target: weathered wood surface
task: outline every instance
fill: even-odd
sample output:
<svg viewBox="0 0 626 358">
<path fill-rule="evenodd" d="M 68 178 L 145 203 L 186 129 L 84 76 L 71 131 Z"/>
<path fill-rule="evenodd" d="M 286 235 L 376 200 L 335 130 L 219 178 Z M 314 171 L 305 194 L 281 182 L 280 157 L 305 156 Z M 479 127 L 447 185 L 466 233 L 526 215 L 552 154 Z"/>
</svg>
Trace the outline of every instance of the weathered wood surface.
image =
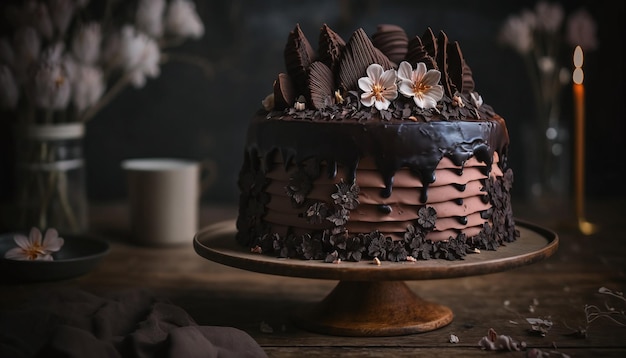
<svg viewBox="0 0 626 358">
<path fill-rule="evenodd" d="M 5 308 L 15 306 L 35 292 L 51 288 L 79 288 L 96 293 L 137 288 L 150 290 L 169 299 L 189 312 L 199 324 L 237 327 L 249 333 L 271 357 L 332 356 L 360 357 L 375 356 L 422 356 L 471 357 L 488 355 L 476 345 L 490 328 L 545 351 L 557 351 L 574 357 L 585 356 L 621 357 L 626 355 L 626 329 L 606 319 L 598 319 L 587 327 L 587 338 L 578 338 L 570 335 L 575 329 L 586 326 L 584 307 L 588 304 L 604 309 L 607 302 L 618 310 L 626 310 L 626 303 L 598 293 L 600 286 L 623 292 L 626 287 L 626 236 L 622 227 L 625 202 L 589 202 L 588 219 L 600 225 L 600 232 L 586 238 L 572 230 L 560 228 L 521 206 L 517 211 L 517 215 L 540 225 L 550 225 L 560 236 L 560 247 L 552 257 L 531 265 L 493 274 L 436 280 L 407 281 L 407 285 L 422 298 L 449 306 L 455 317 L 449 325 L 430 332 L 394 337 L 348 337 L 323 335 L 300 329 L 292 321 L 295 314 L 322 300 L 336 285 L 338 281 L 275 276 L 228 267 L 205 259 L 196 254 L 191 244 L 168 248 L 147 248 L 129 244 L 127 211 L 123 205 L 110 205 L 91 208 L 94 233 L 112 241 L 111 251 L 94 271 L 78 278 L 56 282 L 21 284 L 0 284 L 0 302 Z M 203 225 L 232 218 L 235 208 L 206 207 L 202 213 Z M 531 335 L 525 317 L 551 319 L 555 323 L 545 337 Z M 449 342 L 451 333 L 458 336 L 460 341 L 454 344 Z M 505 356 L 525 357 L 524 352 L 513 352 Z"/>
</svg>

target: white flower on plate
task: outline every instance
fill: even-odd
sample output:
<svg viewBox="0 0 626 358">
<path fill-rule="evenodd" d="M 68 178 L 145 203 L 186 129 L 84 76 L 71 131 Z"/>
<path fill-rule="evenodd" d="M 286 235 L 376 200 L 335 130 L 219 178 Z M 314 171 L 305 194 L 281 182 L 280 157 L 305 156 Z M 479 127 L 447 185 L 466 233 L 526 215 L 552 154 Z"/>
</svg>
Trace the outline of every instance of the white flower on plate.
<svg viewBox="0 0 626 358">
<path fill-rule="evenodd" d="M 433 69 L 428 70 L 424 62 L 417 63 L 415 71 L 412 67 L 406 60 L 400 63 L 398 71 L 398 78 L 400 79 L 399 90 L 406 97 L 412 97 L 416 105 L 423 109 L 435 108 L 438 101 L 442 99 L 443 95 L 443 88 L 439 83 L 442 74 L 437 70 Z"/>
<path fill-rule="evenodd" d="M 186 0 L 172 0 L 167 9 L 165 17 L 165 30 L 167 34 L 179 37 L 189 37 L 197 39 L 203 36 L 204 32 L 204 26 L 195 9 L 195 5 L 192 1 Z"/>
<path fill-rule="evenodd" d="M 76 32 L 72 40 L 72 54 L 78 61 L 84 64 L 91 65 L 95 64 L 100 59 L 100 49 L 102 40 L 101 27 L 99 23 L 92 22 L 81 26 Z"/>
<path fill-rule="evenodd" d="M 60 250 L 64 243 L 64 239 L 58 236 L 57 230 L 53 228 L 46 230 L 45 235 L 42 242 L 42 234 L 40 230 L 33 227 L 30 231 L 29 236 L 27 237 L 21 234 L 15 235 L 14 240 L 18 247 L 8 250 L 5 254 L 5 258 L 14 260 L 49 261 L 53 261 L 52 253 Z"/>
<path fill-rule="evenodd" d="M 165 8 L 165 0 L 140 0 L 137 9 L 135 20 L 136 28 L 152 37 L 157 38 L 161 37 L 163 30 L 163 16 Z"/>
<path fill-rule="evenodd" d="M 95 66 L 77 65 L 75 70 L 75 74 L 73 82 L 73 101 L 78 111 L 81 112 L 93 105 L 101 98 L 105 90 L 105 86 L 101 69 Z"/>
<path fill-rule="evenodd" d="M 146 81 L 146 77 L 156 78 L 160 73 L 159 63 L 160 57 L 160 51 L 158 45 L 153 39 L 146 35 L 137 31 L 133 26 L 127 25 L 122 28 L 120 40 L 120 52 L 119 54 L 122 66 L 131 79 L 131 82 L 135 87 L 140 88 L 144 86 Z"/>
<path fill-rule="evenodd" d="M 15 79 L 11 71 L 8 67 L 4 65 L 0 65 L 0 108 L 5 108 L 12 109 L 16 107 L 19 96 L 19 90 Z"/>
<path fill-rule="evenodd" d="M 387 110 L 391 102 L 389 101 L 396 99 L 398 95 L 396 82 L 397 78 L 396 70 L 392 69 L 385 71 L 381 65 L 377 64 L 370 64 L 366 71 L 368 77 L 363 77 L 358 80 L 359 87 L 364 93 L 361 94 L 361 103 L 369 108 L 373 105 L 379 110 Z"/>
</svg>

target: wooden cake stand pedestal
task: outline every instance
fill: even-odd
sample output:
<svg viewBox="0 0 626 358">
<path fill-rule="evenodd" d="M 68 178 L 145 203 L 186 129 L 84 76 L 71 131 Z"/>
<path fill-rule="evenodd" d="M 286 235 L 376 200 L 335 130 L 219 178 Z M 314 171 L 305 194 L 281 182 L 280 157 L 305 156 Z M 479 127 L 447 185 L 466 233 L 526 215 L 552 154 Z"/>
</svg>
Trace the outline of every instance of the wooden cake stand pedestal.
<svg viewBox="0 0 626 358">
<path fill-rule="evenodd" d="M 464 260 L 450 261 L 440 259 L 414 262 L 382 262 L 379 266 L 367 261 L 332 264 L 314 260 L 284 259 L 253 253 L 238 244 L 235 239 L 235 219 L 211 225 L 198 232 L 194 238 L 194 249 L 201 257 L 229 266 L 261 273 L 306 278 L 339 280 L 338 284 L 323 300 L 304 312 L 296 313 L 295 323 L 304 329 L 325 334 L 351 336 L 396 336 L 431 331 L 449 324 L 453 318 L 452 310 L 444 305 L 420 299 L 406 284 L 404 280 L 422 280 L 460 277 L 493 273 L 535 263 L 552 255 L 558 249 L 558 237 L 553 231 L 519 220 L 515 220 L 521 235 L 516 242 L 499 247 L 497 251 L 483 251 L 479 254 L 468 254 Z"/>
</svg>

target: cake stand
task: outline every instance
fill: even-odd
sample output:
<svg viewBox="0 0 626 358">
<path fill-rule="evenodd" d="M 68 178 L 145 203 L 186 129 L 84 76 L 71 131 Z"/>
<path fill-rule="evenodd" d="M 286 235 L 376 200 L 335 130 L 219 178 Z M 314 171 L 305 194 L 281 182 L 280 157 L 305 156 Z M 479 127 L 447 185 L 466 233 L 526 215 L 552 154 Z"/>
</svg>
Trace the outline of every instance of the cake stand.
<svg viewBox="0 0 626 358">
<path fill-rule="evenodd" d="M 338 264 L 325 263 L 321 261 L 277 258 L 251 252 L 237 243 L 234 236 L 236 232 L 235 220 L 228 220 L 208 226 L 197 233 L 193 242 L 195 251 L 204 258 L 222 264 L 242 269 L 266 274 L 317 279 L 339 280 L 338 284 L 321 302 L 295 315 L 295 323 L 302 328 L 319 333 L 346 336 L 396 336 L 431 331 L 449 324 L 453 318 L 452 310 L 444 305 L 420 299 L 406 284 L 404 280 L 419 280 L 461 277 L 493 273 L 531 264 L 547 258 L 556 252 L 558 245 L 558 237 L 554 232 L 527 222 L 515 220 L 521 235 L 516 242 L 499 247 L 497 251 L 483 251 L 478 254 L 468 254 L 464 260 L 450 261 L 438 259 L 414 262 L 391 262 L 383 261 L 379 266 L 370 261 L 352 262 L 342 262 Z"/>
</svg>

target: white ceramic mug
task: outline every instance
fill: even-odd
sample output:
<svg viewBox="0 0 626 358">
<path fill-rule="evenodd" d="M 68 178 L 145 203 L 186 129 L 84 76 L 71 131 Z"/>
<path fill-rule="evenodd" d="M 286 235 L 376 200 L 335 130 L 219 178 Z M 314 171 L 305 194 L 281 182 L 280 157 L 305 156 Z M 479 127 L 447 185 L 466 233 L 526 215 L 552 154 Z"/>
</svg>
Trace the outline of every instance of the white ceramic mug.
<svg viewBox="0 0 626 358">
<path fill-rule="evenodd" d="M 131 234 L 134 241 L 139 244 L 149 246 L 165 246 L 186 243 L 191 243 L 198 228 L 199 204 L 200 196 L 207 187 L 211 185 L 216 176 L 215 163 L 209 160 L 201 162 L 177 159 L 161 158 L 124 159 L 121 166 L 126 172 L 130 205 Z"/>
</svg>

